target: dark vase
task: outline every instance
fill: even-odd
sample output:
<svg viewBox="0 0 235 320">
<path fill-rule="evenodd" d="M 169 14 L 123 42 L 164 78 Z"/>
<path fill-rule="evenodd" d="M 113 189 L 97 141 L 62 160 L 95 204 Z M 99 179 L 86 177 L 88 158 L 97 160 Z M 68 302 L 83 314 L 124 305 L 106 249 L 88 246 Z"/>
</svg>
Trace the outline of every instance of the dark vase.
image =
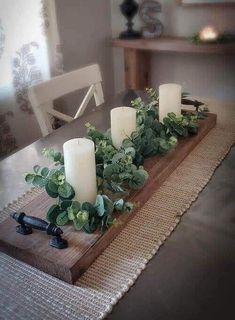
<svg viewBox="0 0 235 320">
<path fill-rule="evenodd" d="M 122 39 L 134 39 L 139 38 L 141 37 L 141 33 L 137 31 L 133 30 L 133 25 L 134 25 L 132 21 L 135 15 L 137 14 L 139 6 L 135 1 L 136 0 L 124 0 L 122 4 L 120 6 L 121 13 L 124 15 L 127 20 L 127 30 L 121 33 L 119 37 Z"/>
</svg>

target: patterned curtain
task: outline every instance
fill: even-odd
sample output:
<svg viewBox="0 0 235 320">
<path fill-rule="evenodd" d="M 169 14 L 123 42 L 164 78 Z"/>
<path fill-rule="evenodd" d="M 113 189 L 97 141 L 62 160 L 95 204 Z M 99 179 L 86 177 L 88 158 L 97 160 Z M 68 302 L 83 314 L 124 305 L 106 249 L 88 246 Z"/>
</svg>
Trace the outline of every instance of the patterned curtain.
<svg viewBox="0 0 235 320">
<path fill-rule="evenodd" d="M 40 137 L 40 132 L 28 98 L 28 87 L 50 78 L 63 72 L 62 56 L 56 16 L 55 0 L 0 0 L 0 157 L 4 156 L 18 147 L 25 146 Z"/>
</svg>

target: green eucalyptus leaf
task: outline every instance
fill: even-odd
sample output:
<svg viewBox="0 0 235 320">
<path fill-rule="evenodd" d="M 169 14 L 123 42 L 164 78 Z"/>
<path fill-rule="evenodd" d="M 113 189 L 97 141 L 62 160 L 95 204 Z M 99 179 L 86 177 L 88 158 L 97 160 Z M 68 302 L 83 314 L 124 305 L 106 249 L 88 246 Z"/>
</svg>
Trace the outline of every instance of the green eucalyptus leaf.
<svg viewBox="0 0 235 320">
<path fill-rule="evenodd" d="M 99 191 L 101 189 L 102 191 L 103 185 L 103 179 L 101 177 L 97 176 L 96 180 L 97 182 L 97 187 Z"/>
<path fill-rule="evenodd" d="M 90 234 L 95 232 L 98 226 L 94 221 L 91 221 L 91 223 L 87 223 L 83 226 L 82 230 L 87 233 Z"/>
<path fill-rule="evenodd" d="M 82 222 L 75 218 L 76 219 L 73 219 L 74 226 L 77 231 L 79 231 L 84 227 L 84 223 L 82 223 Z"/>
<path fill-rule="evenodd" d="M 81 210 L 83 211 L 79 211 L 76 215 L 75 219 L 73 220 L 75 227 L 77 230 L 81 230 L 89 221 L 89 212 L 85 211 L 87 210 Z"/>
<path fill-rule="evenodd" d="M 135 157 L 133 163 L 134 161 L 134 164 L 138 166 L 143 164 L 144 162 L 144 158 L 141 153 L 137 152 L 139 153 L 136 153 Z"/>
<path fill-rule="evenodd" d="M 162 139 L 160 139 L 159 142 L 160 147 L 162 150 L 162 152 L 166 152 L 169 151 L 170 147 L 167 141 L 168 140 Z"/>
<path fill-rule="evenodd" d="M 53 158 L 54 156 L 54 161 L 57 162 L 59 162 L 62 158 L 62 154 L 59 152 L 55 152 Z"/>
<path fill-rule="evenodd" d="M 166 138 L 166 134 L 163 128 L 160 132 L 160 138 L 165 139 Z M 169 120 L 170 122 L 170 120 L 166 118 L 164 119 L 165 121 Z"/>
<path fill-rule="evenodd" d="M 134 208 L 134 204 L 130 202 L 125 202 L 123 209 L 123 212 L 132 212 Z"/>
<path fill-rule="evenodd" d="M 40 170 L 40 166 L 39 165 L 35 165 L 33 168 L 34 172 L 37 174 L 38 174 Z"/>
<path fill-rule="evenodd" d="M 69 220 L 68 215 L 66 211 L 64 211 L 60 213 L 59 214 L 56 219 L 56 224 L 60 226 L 63 226 L 68 223 Z"/>
<path fill-rule="evenodd" d="M 49 187 L 50 182 L 48 182 L 45 187 L 45 189 L 48 195 L 53 198 L 57 198 L 58 196 L 58 192 L 53 192 L 50 187 L 50 185 Z"/>
<path fill-rule="evenodd" d="M 153 129 L 156 133 L 160 133 L 163 129 L 164 127 L 161 122 L 160 122 L 156 120 L 155 120 L 152 126 Z"/>
<path fill-rule="evenodd" d="M 79 211 L 76 215 L 76 218 L 80 221 L 84 223 L 87 223 L 89 218 L 89 212 L 85 210 L 81 210 L 83 211 Z"/>
<path fill-rule="evenodd" d="M 117 153 L 113 156 L 112 161 L 112 163 L 117 163 L 124 160 L 125 158 L 125 154 L 124 154 L 120 152 L 118 153 Z"/>
<path fill-rule="evenodd" d="M 45 167 L 41 170 L 41 174 L 43 177 L 47 177 L 48 173 L 49 173 L 49 169 L 46 167 Z"/>
<path fill-rule="evenodd" d="M 110 216 L 104 216 L 101 221 L 101 231 L 104 232 L 108 229 L 108 217 Z"/>
<path fill-rule="evenodd" d="M 143 167 L 139 167 L 139 168 L 138 172 L 144 176 L 145 180 L 146 181 L 149 177 L 149 175 L 147 171 L 146 170 L 145 171 Z"/>
<path fill-rule="evenodd" d="M 78 213 L 81 207 L 80 203 L 77 201 L 73 201 L 72 204 L 72 208 L 76 214 L 77 213 Z"/>
<path fill-rule="evenodd" d="M 154 120 L 150 115 L 149 117 L 146 113 L 144 124 L 146 128 L 152 127 L 151 126 Z"/>
<path fill-rule="evenodd" d="M 63 166 L 61 166 L 59 170 L 65 175 L 65 167 Z"/>
<path fill-rule="evenodd" d="M 57 170 L 50 176 L 50 180 L 54 183 L 59 186 L 64 184 L 65 182 L 65 177 L 64 173 L 59 170 Z"/>
<path fill-rule="evenodd" d="M 65 200 L 61 202 L 61 209 L 65 211 L 68 210 L 66 209 L 72 205 L 72 201 L 70 200 Z"/>
<path fill-rule="evenodd" d="M 68 215 L 68 219 L 72 221 L 76 218 L 75 214 L 76 214 L 73 209 L 72 207 L 68 207 L 67 210 Z"/>
<path fill-rule="evenodd" d="M 139 137 L 139 132 L 137 131 L 135 131 L 131 133 L 131 139 L 134 140 L 138 139 Z M 129 145 L 132 146 L 134 145 Z"/>
<path fill-rule="evenodd" d="M 103 165 L 102 164 L 100 165 L 96 165 L 96 174 L 97 176 L 102 178 L 103 176 Z"/>
<path fill-rule="evenodd" d="M 47 180 L 43 177 L 39 175 L 35 175 L 33 180 L 32 182 L 34 186 L 42 188 L 45 187 L 45 186 L 47 182 Z"/>
<path fill-rule="evenodd" d="M 142 188 L 145 183 L 146 179 L 146 177 L 144 173 L 139 170 L 133 173 L 133 177 L 132 178 L 129 182 L 129 187 L 132 189 L 138 189 Z"/>
<path fill-rule="evenodd" d="M 157 138 L 153 138 L 155 139 L 152 139 L 153 155 L 156 155 L 158 153 L 159 149 L 159 139 Z"/>
<path fill-rule="evenodd" d="M 152 109 L 151 109 L 147 111 L 147 115 L 153 119 L 154 120 L 155 120 L 157 113 L 157 112 L 156 108 Z"/>
<path fill-rule="evenodd" d="M 109 130 L 108 128 L 104 134 L 105 138 L 107 138 L 111 143 L 111 128 L 109 128 Z"/>
<path fill-rule="evenodd" d="M 86 211 L 89 212 L 90 217 L 94 216 L 95 214 L 96 216 L 96 210 L 94 206 L 92 206 L 94 205 L 88 202 L 83 202 L 85 203 L 82 203 L 81 209 L 82 211 Z"/>
<path fill-rule="evenodd" d="M 129 147 L 127 148 L 126 148 L 124 152 L 125 152 L 125 154 L 129 155 L 133 158 L 135 158 L 136 152 L 136 151 L 134 147 Z"/>
<path fill-rule="evenodd" d="M 71 204 L 68 208 L 67 206 L 67 211 L 69 220 L 73 220 L 75 219 L 78 212 L 79 212 L 80 208 L 81 207 L 79 202 L 77 201 L 70 201 L 70 205 Z"/>
<path fill-rule="evenodd" d="M 111 182 L 109 185 L 109 188 L 112 192 L 117 193 L 121 192 L 125 192 L 125 190 L 118 184 L 112 181 Z"/>
<path fill-rule="evenodd" d="M 107 228 L 109 228 L 109 227 L 114 225 L 118 225 L 118 220 L 115 218 L 111 216 L 108 216 L 107 223 Z"/>
<path fill-rule="evenodd" d="M 27 174 L 25 177 L 25 181 L 29 184 L 31 184 L 33 181 L 35 177 L 35 174 Z"/>
<path fill-rule="evenodd" d="M 114 209 L 114 205 L 111 199 L 109 199 L 106 195 L 102 195 L 103 200 L 104 204 L 105 211 L 105 215 L 111 215 L 113 213 Z"/>
<path fill-rule="evenodd" d="M 122 143 L 122 147 L 125 149 L 131 147 L 135 146 L 134 145 L 132 141 L 129 139 L 127 138 L 123 140 Z"/>
<path fill-rule="evenodd" d="M 151 140 L 154 134 L 154 132 L 151 128 L 147 128 L 145 131 L 145 135 L 147 140 Z"/>
<path fill-rule="evenodd" d="M 117 163 L 124 159 L 125 157 L 126 156 L 122 153 L 117 153 L 113 156 L 112 161 L 112 163 Z"/>
<path fill-rule="evenodd" d="M 97 195 L 95 204 L 95 208 L 99 216 L 102 217 L 104 215 L 105 211 L 104 200 L 102 196 L 101 195 Z"/>
<path fill-rule="evenodd" d="M 117 174 L 120 172 L 120 168 L 118 164 L 116 163 L 108 165 L 104 168 L 103 174 L 105 179 L 106 178 L 107 179 L 111 179 L 112 175 Z"/>
<path fill-rule="evenodd" d="M 53 182 L 54 181 L 49 180 L 47 186 L 48 184 L 48 189 L 50 189 L 50 191 L 54 193 L 58 193 L 58 185 Z"/>
<path fill-rule="evenodd" d="M 122 212 L 123 210 L 124 204 L 124 200 L 122 199 L 118 199 L 120 200 L 116 200 L 114 203 L 114 206 L 115 210 L 120 211 Z"/>
<path fill-rule="evenodd" d="M 119 176 L 120 180 L 122 180 L 122 181 L 131 179 L 132 175 L 133 174 L 126 172 L 122 172 L 124 173 L 120 173 Z"/>
<path fill-rule="evenodd" d="M 174 122 L 173 121 L 172 126 L 173 128 L 176 133 L 181 136 L 187 136 L 187 130 L 182 126 L 181 125 Z"/>
<path fill-rule="evenodd" d="M 153 144 L 152 144 L 150 139 L 147 140 L 146 139 L 142 147 L 142 153 L 144 157 L 146 157 L 150 156 L 153 151 Z"/>
<path fill-rule="evenodd" d="M 61 195 L 61 197 L 66 199 L 71 197 L 72 196 L 74 192 L 72 187 L 69 183 L 65 182 L 65 183 L 59 186 L 58 191 L 60 197 Z"/>
<path fill-rule="evenodd" d="M 56 221 L 57 217 L 61 211 L 59 206 L 57 205 L 52 205 L 49 209 L 47 213 L 47 220 L 52 223 L 56 224 Z"/>
<path fill-rule="evenodd" d="M 56 172 L 59 170 L 52 168 L 54 169 L 51 169 L 49 173 L 48 178 L 51 178 L 55 173 Z"/>
<path fill-rule="evenodd" d="M 169 143 L 171 147 L 175 147 L 177 145 L 178 139 L 175 137 L 173 136 L 169 138 Z"/>
</svg>

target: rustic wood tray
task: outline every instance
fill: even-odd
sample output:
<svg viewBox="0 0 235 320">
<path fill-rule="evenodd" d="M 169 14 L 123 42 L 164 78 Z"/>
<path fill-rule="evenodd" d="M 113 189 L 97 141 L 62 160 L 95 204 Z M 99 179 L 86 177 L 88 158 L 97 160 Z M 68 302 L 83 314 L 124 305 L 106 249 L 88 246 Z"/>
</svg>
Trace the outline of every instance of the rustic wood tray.
<svg viewBox="0 0 235 320">
<path fill-rule="evenodd" d="M 7 218 L 0 226 L 0 249 L 4 252 L 11 256 L 27 263 L 53 276 L 72 284 L 85 272 L 92 263 L 119 233 L 124 228 L 126 223 L 133 218 L 137 210 L 131 214 L 116 215 L 118 219 L 121 223 L 118 226 L 112 227 L 104 233 L 98 232 L 91 234 L 87 234 L 75 231 L 72 225 L 63 227 L 64 233 L 64 238 L 68 240 L 69 246 L 67 249 L 59 250 L 49 246 L 48 242 L 49 238 L 46 233 L 34 230 L 32 235 L 24 236 L 15 232 L 16 222 L 11 218 Z M 197 135 L 181 139 L 176 149 L 163 157 L 157 156 L 146 160 L 145 167 L 149 173 L 149 177 L 148 181 L 143 189 L 139 191 L 131 193 L 130 200 L 140 203 L 140 209 L 144 204 L 184 159 L 216 124 L 216 114 L 209 114 L 208 118 L 202 121 L 199 131 Z M 24 207 L 21 211 L 44 219 L 48 206 L 52 204 L 54 200 L 48 197 L 46 193 L 42 193 L 34 200 Z"/>
</svg>

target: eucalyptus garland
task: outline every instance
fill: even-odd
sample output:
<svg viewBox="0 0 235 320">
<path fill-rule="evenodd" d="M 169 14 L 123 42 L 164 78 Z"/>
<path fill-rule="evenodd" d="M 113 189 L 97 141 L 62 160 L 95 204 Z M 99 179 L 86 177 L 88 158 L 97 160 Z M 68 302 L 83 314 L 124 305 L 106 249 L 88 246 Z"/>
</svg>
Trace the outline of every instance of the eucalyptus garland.
<svg viewBox="0 0 235 320">
<path fill-rule="evenodd" d="M 98 229 L 104 231 L 112 225 L 117 223 L 115 216 L 115 212 L 124 213 L 129 213 L 134 209 L 134 204 L 125 200 L 128 196 L 130 191 L 140 189 L 144 186 L 148 178 L 148 173 L 143 167 L 145 159 L 158 154 L 164 155 L 176 146 L 179 138 L 197 133 L 199 126 L 199 119 L 206 117 L 207 108 L 201 109 L 202 103 L 198 101 L 193 101 L 186 99 L 187 94 L 183 94 L 182 99 L 182 103 L 187 104 L 191 104 L 195 106 L 195 112 L 183 112 L 181 116 L 177 116 L 171 112 L 164 120 L 162 124 L 158 120 L 158 93 L 153 89 L 146 89 L 148 98 L 146 103 L 139 97 L 130 103 L 136 109 L 137 115 L 137 131 L 133 133 L 123 141 L 122 146 L 117 150 L 112 143 L 110 129 L 103 133 L 90 124 L 86 124 L 87 130 L 87 138 L 92 140 L 95 145 L 97 184 L 98 193 L 95 204 L 87 202 L 83 203 L 74 200 L 75 194 L 73 188 L 66 180 L 64 166 L 64 158 L 62 154 L 51 149 L 44 149 L 42 154 L 54 162 L 55 166 L 51 169 L 37 165 L 33 169 L 33 173 L 28 173 L 25 178 L 26 182 L 35 186 L 45 189 L 48 195 L 56 200 L 56 203 L 51 206 L 47 213 L 47 220 L 61 226 L 65 225 L 69 223 L 73 223 L 76 230 L 82 230 L 88 233 L 92 233 Z"/>
<path fill-rule="evenodd" d="M 193 34 L 189 39 L 191 42 L 197 45 L 202 44 L 223 44 L 230 43 L 235 41 L 235 34 L 228 33 L 224 32 L 225 33 L 219 34 L 218 38 L 212 41 L 202 41 L 200 38 L 200 34 L 198 33 Z"/>
</svg>

